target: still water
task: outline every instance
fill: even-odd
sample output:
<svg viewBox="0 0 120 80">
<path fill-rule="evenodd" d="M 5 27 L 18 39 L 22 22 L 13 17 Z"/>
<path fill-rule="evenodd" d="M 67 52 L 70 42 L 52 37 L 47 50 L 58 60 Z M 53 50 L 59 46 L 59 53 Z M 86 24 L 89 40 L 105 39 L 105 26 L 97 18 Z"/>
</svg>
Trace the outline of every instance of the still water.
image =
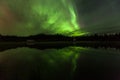
<svg viewBox="0 0 120 80">
<path fill-rule="evenodd" d="M 120 51 L 115 49 L 110 49 L 98 48 L 100 49 L 88 48 L 80 47 L 70 46 L 72 47 L 67 47 L 59 49 L 46 49 L 42 50 L 34 48 L 22 47 L 11 49 L 5 50 L 0 52 L 0 80 L 92 80 L 120 80 Z"/>
</svg>

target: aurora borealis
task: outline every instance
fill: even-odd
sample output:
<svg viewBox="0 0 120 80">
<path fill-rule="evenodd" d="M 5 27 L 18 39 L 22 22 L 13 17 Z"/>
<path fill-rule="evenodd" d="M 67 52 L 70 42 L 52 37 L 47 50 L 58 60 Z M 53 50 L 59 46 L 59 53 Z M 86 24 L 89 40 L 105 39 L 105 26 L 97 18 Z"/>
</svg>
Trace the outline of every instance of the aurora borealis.
<svg viewBox="0 0 120 80">
<path fill-rule="evenodd" d="M 35 35 L 40 34 L 59 34 L 71 36 L 77 36 L 86 34 L 91 33 L 112 33 L 119 32 L 120 30 L 120 20 L 119 1 L 117 0 L 91 0 L 93 1 L 87 0 L 42 0 L 26 0 L 28 1 L 20 0 L 0 0 L 0 34 L 5 35 L 25 36 Z"/>
<path fill-rule="evenodd" d="M 54 0 L 30 0 L 26 1 L 22 0 L 4 0 L 0 1 L 0 14 L 1 12 L 0 19 L 0 33 L 3 35 L 10 35 L 23 36 L 27 36 L 39 34 L 41 33 L 46 34 L 57 34 L 68 35 L 72 35 L 69 33 L 73 32 L 76 32 L 77 30 L 77 34 L 80 30 L 80 28 L 78 24 L 77 23 L 77 16 L 76 9 L 72 0 L 58 0 L 57 2 Z"/>
</svg>

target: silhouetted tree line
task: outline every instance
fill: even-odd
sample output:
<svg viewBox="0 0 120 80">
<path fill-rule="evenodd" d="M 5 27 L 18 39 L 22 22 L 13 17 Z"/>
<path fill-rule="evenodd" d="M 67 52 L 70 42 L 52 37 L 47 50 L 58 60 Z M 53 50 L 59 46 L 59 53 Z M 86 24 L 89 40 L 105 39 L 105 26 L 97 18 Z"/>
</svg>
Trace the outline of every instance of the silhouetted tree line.
<svg viewBox="0 0 120 80">
<path fill-rule="evenodd" d="M 115 33 L 117 34 L 100 34 L 102 35 L 98 34 L 88 35 L 73 37 L 70 37 L 58 34 L 54 35 L 49 35 L 41 34 L 33 36 L 25 37 L 10 36 L 4 36 L 0 35 L 0 41 L 12 41 L 16 42 L 19 41 L 17 42 L 22 41 L 32 40 L 39 41 L 120 41 L 120 33 Z"/>
<path fill-rule="evenodd" d="M 96 34 L 83 36 L 78 37 L 74 38 L 78 41 L 120 41 L 120 33 L 116 33 L 112 34 Z"/>
<path fill-rule="evenodd" d="M 26 37 L 22 37 L 12 36 L 1 36 L 0 34 L 0 41 L 15 41 L 13 42 L 25 41 L 29 40 L 30 42 L 30 40 L 41 41 L 72 41 L 72 38 L 70 37 L 57 34 L 55 35 L 50 35 L 40 34 L 38 35 Z"/>
</svg>

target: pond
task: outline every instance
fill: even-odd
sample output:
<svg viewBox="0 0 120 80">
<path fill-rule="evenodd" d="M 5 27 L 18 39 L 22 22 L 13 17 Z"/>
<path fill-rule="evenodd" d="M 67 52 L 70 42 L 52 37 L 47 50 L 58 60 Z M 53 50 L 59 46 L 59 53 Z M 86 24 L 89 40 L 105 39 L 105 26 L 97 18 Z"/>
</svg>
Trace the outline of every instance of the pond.
<svg viewBox="0 0 120 80">
<path fill-rule="evenodd" d="M 120 80 L 120 53 L 119 49 L 107 48 L 96 48 L 98 49 L 88 47 L 70 46 L 68 47 L 66 47 L 58 49 L 53 48 L 43 49 L 25 47 L 21 47 L 10 49 L 4 50 L 0 52 L 0 80 L 94 80 Z"/>
</svg>

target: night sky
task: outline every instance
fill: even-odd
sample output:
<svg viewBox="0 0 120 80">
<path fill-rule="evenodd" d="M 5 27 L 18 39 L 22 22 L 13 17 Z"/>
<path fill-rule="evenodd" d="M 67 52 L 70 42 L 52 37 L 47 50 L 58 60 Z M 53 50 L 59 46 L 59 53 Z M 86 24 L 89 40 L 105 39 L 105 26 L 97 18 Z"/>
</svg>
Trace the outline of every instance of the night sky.
<svg viewBox="0 0 120 80">
<path fill-rule="evenodd" d="M 120 32 L 120 0 L 76 0 L 77 9 L 79 16 L 79 26 L 80 24 L 82 29 L 87 31 L 91 33 L 111 33 Z"/>
<path fill-rule="evenodd" d="M 120 30 L 119 26 L 120 24 L 120 9 L 119 11 L 120 5 L 119 6 L 120 2 L 119 0 L 56 0 L 26 0 L 28 1 L 22 0 L 0 0 L 0 34 L 5 35 L 25 36 L 35 35 L 40 34 L 59 34 L 71 36 L 75 36 L 88 34 L 93 33 L 110 33 L 119 32 Z"/>
</svg>

